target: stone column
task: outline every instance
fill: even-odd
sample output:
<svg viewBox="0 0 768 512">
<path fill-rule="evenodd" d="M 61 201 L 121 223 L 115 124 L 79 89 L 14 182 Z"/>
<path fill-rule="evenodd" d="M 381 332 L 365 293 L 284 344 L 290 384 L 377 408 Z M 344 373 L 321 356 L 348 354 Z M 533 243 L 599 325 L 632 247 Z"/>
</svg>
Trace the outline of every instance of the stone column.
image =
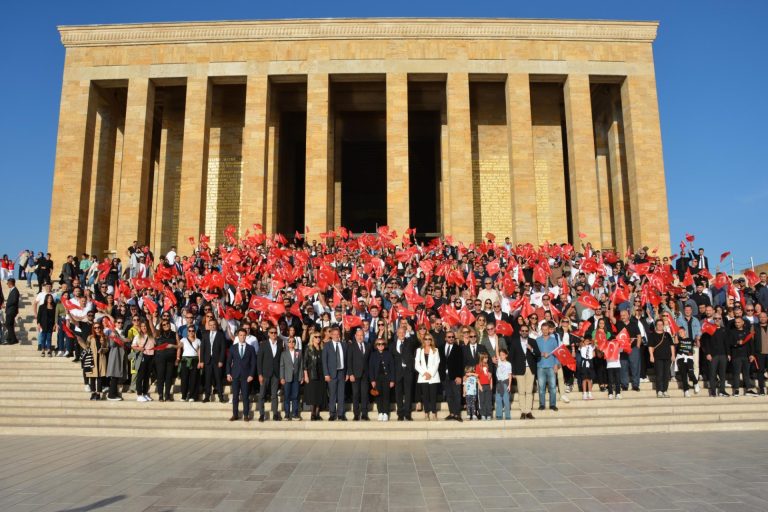
<svg viewBox="0 0 768 512">
<path fill-rule="evenodd" d="M 149 243 L 149 221 L 150 209 L 149 198 L 151 185 L 149 178 L 150 157 L 154 104 L 154 86 L 147 77 L 136 77 L 129 80 L 127 100 L 122 169 L 120 184 L 117 243 L 117 256 L 123 258 L 127 257 L 126 249 L 137 239 L 141 245 Z"/>
<path fill-rule="evenodd" d="M 566 80 L 564 91 L 570 185 L 572 242 L 576 244 L 590 242 L 598 245 L 601 240 L 601 229 L 599 213 L 594 139 L 589 76 L 584 74 L 571 74 Z M 584 233 L 588 236 L 584 239 L 579 239 L 579 233 Z"/>
<path fill-rule="evenodd" d="M 621 88 L 621 94 L 627 162 L 628 188 L 630 192 L 631 227 L 631 239 L 635 249 L 646 244 L 651 250 L 658 247 L 658 255 L 670 255 L 669 225 L 658 107 L 655 79 L 653 73 L 646 75 L 631 75 L 626 77 Z"/>
<path fill-rule="evenodd" d="M 93 127 L 95 115 L 95 100 L 91 97 L 95 95 L 89 81 L 70 80 L 65 77 L 62 87 L 51 208 L 51 216 L 47 250 L 52 254 L 56 273 L 68 254 L 80 253 L 84 250 L 88 215 L 87 211 L 90 186 L 90 167 L 93 149 Z"/>
<path fill-rule="evenodd" d="M 621 115 L 616 106 L 612 97 L 609 123 L 607 133 L 607 145 L 611 187 L 616 249 L 620 251 L 625 251 L 629 243 L 627 232 L 628 219 L 629 215 L 625 198 L 626 181 L 624 171 L 626 164 L 623 136 L 620 132 Z"/>
<path fill-rule="evenodd" d="M 388 73 L 386 77 L 386 140 L 387 162 L 387 222 L 390 228 L 395 230 L 400 234 L 410 227 L 409 186 L 409 150 L 408 127 L 408 79 L 406 73 Z"/>
<path fill-rule="evenodd" d="M 245 107 L 245 123 L 243 131 L 243 168 L 241 202 L 241 219 L 240 224 L 241 236 L 247 230 L 254 232 L 253 225 L 257 223 L 264 225 L 265 195 L 265 166 L 267 118 L 267 112 L 269 104 L 268 91 L 268 76 L 264 74 L 247 76 Z"/>
<path fill-rule="evenodd" d="M 205 228 L 205 214 L 204 203 L 206 196 L 206 180 L 208 156 L 208 146 L 212 97 L 208 76 L 197 76 L 187 78 L 181 170 L 179 221 L 177 250 L 189 246 L 188 237 L 194 237 L 196 241 Z"/>
<path fill-rule="evenodd" d="M 310 231 L 309 239 L 318 238 L 319 233 L 329 230 L 332 226 L 333 213 L 332 184 L 333 174 L 329 166 L 328 146 L 329 112 L 329 77 L 327 73 L 310 73 L 307 78 L 306 169 L 305 222 Z"/>
<path fill-rule="evenodd" d="M 538 244 L 538 228 L 534 163 L 530 89 L 529 74 L 508 74 L 506 84 L 506 100 L 509 156 L 512 199 L 513 229 L 512 237 L 514 243 L 529 243 Z"/>
<path fill-rule="evenodd" d="M 474 222 L 474 208 L 472 192 L 473 188 L 471 157 L 472 153 L 471 142 L 469 79 L 468 73 L 449 73 L 447 77 L 446 92 L 448 132 L 449 144 L 449 157 L 447 177 L 449 181 L 450 199 L 451 233 L 445 233 L 453 235 L 455 241 L 470 243 L 475 241 Z"/>
</svg>

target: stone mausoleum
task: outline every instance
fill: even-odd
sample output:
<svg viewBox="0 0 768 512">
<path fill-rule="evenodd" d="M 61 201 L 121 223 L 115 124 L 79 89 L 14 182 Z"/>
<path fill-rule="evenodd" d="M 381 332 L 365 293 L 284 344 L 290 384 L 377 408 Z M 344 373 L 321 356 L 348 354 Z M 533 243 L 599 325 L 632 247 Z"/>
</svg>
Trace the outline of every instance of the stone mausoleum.
<svg viewBox="0 0 768 512">
<path fill-rule="evenodd" d="M 372 231 L 384 223 L 400 232 L 411 225 L 422 235 L 450 234 L 464 242 L 478 241 L 489 231 L 517 242 L 568 241 L 621 250 L 643 244 L 669 254 L 668 215 L 652 45 L 659 25 L 655 22 L 494 19 L 325 19 L 70 26 L 58 28 L 66 51 L 56 155 L 49 246 L 57 261 L 74 252 L 123 256 L 134 239 L 161 254 L 174 244 L 186 253 L 189 238 L 205 232 L 220 243 L 225 226 L 234 225 L 241 234 L 258 222 L 269 232 L 309 231 L 309 239 L 343 224 L 354 232 Z"/>
</svg>

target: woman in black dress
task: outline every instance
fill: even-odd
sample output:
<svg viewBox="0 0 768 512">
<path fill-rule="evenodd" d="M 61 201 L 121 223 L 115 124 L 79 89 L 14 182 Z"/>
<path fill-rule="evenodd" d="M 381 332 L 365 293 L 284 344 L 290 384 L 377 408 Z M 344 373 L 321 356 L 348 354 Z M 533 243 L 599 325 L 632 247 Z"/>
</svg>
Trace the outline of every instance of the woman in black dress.
<svg viewBox="0 0 768 512">
<path fill-rule="evenodd" d="M 656 379 L 657 398 L 669 398 L 670 396 L 667 392 L 671 374 L 671 362 L 675 357 L 675 349 L 671 333 L 665 330 L 664 320 L 658 318 L 655 323 L 655 331 L 650 333 L 648 346 L 650 355 L 650 361 L 654 366 L 654 370 Z"/>
<path fill-rule="evenodd" d="M 326 389 L 322 365 L 322 347 L 320 341 L 320 333 L 316 330 L 312 330 L 309 335 L 309 341 L 304 356 L 304 379 L 306 383 L 304 390 L 304 403 L 312 407 L 311 417 L 311 421 L 316 421 L 321 420 L 320 411 L 325 399 Z"/>
</svg>

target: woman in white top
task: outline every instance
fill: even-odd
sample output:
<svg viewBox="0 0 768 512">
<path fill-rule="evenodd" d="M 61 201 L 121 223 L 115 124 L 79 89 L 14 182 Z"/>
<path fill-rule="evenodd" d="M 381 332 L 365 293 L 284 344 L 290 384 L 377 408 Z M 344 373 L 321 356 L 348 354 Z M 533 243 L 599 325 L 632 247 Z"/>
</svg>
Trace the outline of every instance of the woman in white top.
<svg viewBox="0 0 768 512">
<path fill-rule="evenodd" d="M 417 349 L 415 356 L 415 369 L 418 374 L 417 384 L 421 387 L 422 394 L 423 408 L 427 422 L 431 419 L 437 420 L 436 409 L 436 401 L 438 384 L 440 383 L 439 372 L 439 368 L 440 356 L 434 344 L 434 340 L 431 334 L 427 332 L 422 339 L 422 346 Z"/>
<path fill-rule="evenodd" d="M 179 362 L 181 386 L 181 393 L 182 401 L 194 402 L 196 399 L 199 373 L 198 366 L 200 359 L 200 340 L 196 337 L 196 333 L 194 328 L 187 330 L 187 336 L 182 338 L 179 348 Z"/>
</svg>

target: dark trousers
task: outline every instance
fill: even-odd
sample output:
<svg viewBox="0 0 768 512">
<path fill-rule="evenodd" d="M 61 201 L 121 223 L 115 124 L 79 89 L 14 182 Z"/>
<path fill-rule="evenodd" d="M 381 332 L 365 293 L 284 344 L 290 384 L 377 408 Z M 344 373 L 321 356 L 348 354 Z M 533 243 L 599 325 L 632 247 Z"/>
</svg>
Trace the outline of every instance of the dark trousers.
<svg viewBox="0 0 768 512">
<path fill-rule="evenodd" d="M 88 377 L 87 379 L 90 389 L 92 393 L 101 393 L 102 391 L 103 379 L 100 377 Z"/>
<path fill-rule="evenodd" d="M 285 383 L 283 388 L 284 408 L 284 413 L 287 418 L 299 418 L 299 402 L 298 404 L 299 388 L 299 380 L 295 379 L 293 381 Z"/>
<path fill-rule="evenodd" d="M 758 383 L 758 387 L 761 392 L 765 390 L 765 370 L 768 363 L 768 354 L 757 354 L 756 357 L 756 375 Z"/>
<path fill-rule="evenodd" d="M 250 407 L 249 384 L 247 380 L 247 376 L 242 376 L 234 380 L 231 383 L 232 392 L 233 416 L 239 417 L 239 406 L 240 400 L 242 397 L 243 407 L 243 417 L 247 417 L 250 413 Z"/>
<path fill-rule="evenodd" d="M 715 394 L 717 389 L 721 394 L 725 392 L 726 371 L 727 363 L 728 363 L 726 355 L 714 355 L 709 363 L 709 385 L 710 395 Z"/>
<path fill-rule="evenodd" d="M 446 400 L 450 414 L 454 416 L 460 416 L 462 408 L 461 407 L 461 384 L 456 384 L 454 380 L 449 380 L 443 383 Z"/>
<path fill-rule="evenodd" d="M 481 417 L 491 417 L 493 410 L 493 390 L 490 384 L 484 384 L 479 387 L 479 413 Z"/>
<path fill-rule="evenodd" d="M 380 377 L 376 382 L 376 388 L 380 394 L 376 398 L 377 409 L 379 414 L 390 414 L 390 381 L 385 377 Z"/>
<path fill-rule="evenodd" d="M 608 394 L 621 394 L 620 379 L 621 368 L 607 368 L 608 386 Z"/>
<path fill-rule="evenodd" d="M 176 349 L 162 350 L 157 352 L 154 357 L 156 376 L 156 387 L 159 398 L 170 398 L 172 395 L 172 389 L 175 378 L 175 363 Z"/>
<path fill-rule="evenodd" d="M 146 395 L 149 393 L 149 384 L 150 368 L 152 367 L 154 359 L 154 355 L 149 355 L 143 354 L 141 362 L 137 370 L 136 387 L 137 396 Z"/>
<path fill-rule="evenodd" d="M 362 377 L 356 378 L 354 382 L 351 381 L 353 413 L 356 418 L 361 415 L 367 416 L 368 412 L 369 400 L 368 396 L 369 390 L 369 380 L 367 375 L 363 375 Z"/>
<path fill-rule="evenodd" d="M 699 383 L 694 371 L 694 363 L 693 359 L 685 359 L 679 358 L 677 360 L 677 364 L 681 382 L 684 393 L 690 389 L 689 378 L 690 378 L 694 386 Z"/>
<path fill-rule="evenodd" d="M 120 379 L 117 377 L 109 377 L 109 383 L 108 398 L 116 398 L 119 396 L 118 392 L 118 388 Z"/>
<path fill-rule="evenodd" d="M 204 373 L 204 397 L 209 400 L 211 396 L 212 386 L 216 386 L 214 390 L 216 395 L 223 398 L 223 368 L 219 368 L 217 362 L 212 362 L 209 364 L 205 364 L 203 369 Z"/>
<path fill-rule="evenodd" d="M 436 413 L 437 409 L 436 410 L 437 392 L 438 384 L 420 383 L 419 386 L 421 390 L 421 395 L 423 406 L 423 411 L 426 413 Z"/>
<path fill-rule="evenodd" d="M 654 368 L 656 384 L 656 391 L 658 392 L 667 393 L 671 372 L 670 369 L 671 364 L 671 360 L 664 360 L 656 359 L 654 363 Z"/>
<path fill-rule="evenodd" d="M 346 382 L 345 377 L 345 370 L 336 370 L 335 375 L 331 375 L 331 379 L 328 383 L 329 391 L 329 412 L 330 416 L 343 416 L 345 412 L 345 386 Z"/>
<path fill-rule="evenodd" d="M 631 376 L 630 382 L 633 388 L 638 388 L 640 383 L 641 373 L 642 349 L 636 346 L 633 346 L 632 350 L 627 359 L 629 373 Z"/>
<path fill-rule="evenodd" d="M 271 401 L 271 409 L 273 418 L 277 418 L 279 416 L 278 403 L 278 394 L 279 380 L 277 376 L 264 376 L 258 394 L 258 404 L 260 417 L 264 417 L 265 413 L 264 402 L 267 391 L 270 391 Z"/>
<path fill-rule="evenodd" d="M 733 386 L 732 386 L 734 393 L 738 393 L 742 383 L 742 380 L 746 390 L 752 389 L 752 383 L 749 372 L 750 363 L 748 357 L 734 357 L 732 360 L 732 370 Z M 743 377 L 743 379 L 739 377 Z"/>
<path fill-rule="evenodd" d="M 15 323 L 16 315 L 10 315 L 6 313 L 5 325 L 6 331 L 6 339 L 8 343 L 18 343 L 18 339 L 15 332 Z"/>
<path fill-rule="evenodd" d="M 199 371 L 197 368 L 197 359 L 195 359 L 191 369 L 183 359 L 180 365 L 180 371 L 179 369 L 181 384 L 181 391 L 182 399 L 197 398 L 197 390 Z"/>
<path fill-rule="evenodd" d="M 411 370 L 404 369 L 402 375 L 395 381 L 395 393 L 397 413 L 398 417 L 410 417 L 412 404 L 412 393 L 414 377 Z"/>
</svg>

